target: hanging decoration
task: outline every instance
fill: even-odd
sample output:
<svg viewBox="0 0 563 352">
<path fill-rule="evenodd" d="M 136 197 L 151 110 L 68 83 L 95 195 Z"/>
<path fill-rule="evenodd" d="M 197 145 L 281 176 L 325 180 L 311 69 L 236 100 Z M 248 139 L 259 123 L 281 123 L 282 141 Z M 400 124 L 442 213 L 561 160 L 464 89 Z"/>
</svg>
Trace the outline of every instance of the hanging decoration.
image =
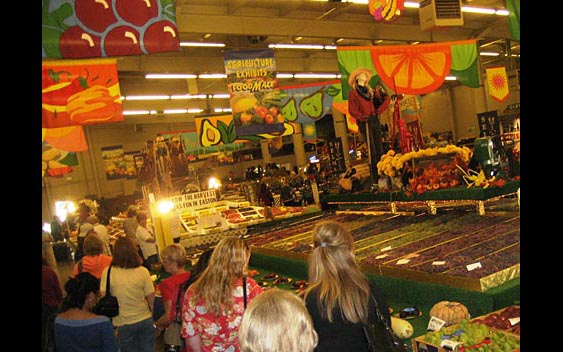
<svg viewBox="0 0 563 352">
<path fill-rule="evenodd" d="M 372 81 L 380 79 L 389 87 L 397 87 L 396 93 L 416 95 L 426 94 L 436 90 L 443 84 L 448 74 L 455 74 L 459 83 L 475 88 L 479 86 L 479 77 L 476 39 L 459 41 L 428 44 L 391 46 L 337 46 L 337 55 L 342 85 L 342 96 L 346 98 L 351 88 L 348 79 L 351 73 L 359 67 L 364 67 L 376 72 L 369 83 L 373 85 Z"/>
<path fill-rule="evenodd" d="M 112 0 L 42 0 L 42 58 L 75 58 L 84 58 L 138 55 L 162 52 L 180 51 L 178 30 L 176 24 L 174 0 L 148 0 L 142 1 Z"/>
<path fill-rule="evenodd" d="M 51 128 L 43 128 L 42 131 L 43 140 L 55 147 L 62 150 L 76 152 L 84 151 L 88 150 L 88 147 L 82 126 L 67 126 L 69 127 Z"/>
<path fill-rule="evenodd" d="M 234 122 L 236 136 L 241 137 L 276 132 L 284 132 L 284 119 L 280 111 L 280 92 L 276 72 L 274 53 L 272 49 L 264 50 L 236 51 L 230 51 L 225 54 L 225 71 L 227 75 L 227 83 Z"/>
<path fill-rule="evenodd" d="M 369 0 L 368 7 L 369 13 L 373 16 L 374 20 L 385 23 L 386 22 L 391 22 L 398 18 L 402 14 L 404 10 L 404 0 Z"/>
<path fill-rule="evenodd" d="M 509 94 L 508 81 L 506 72 L 506 68 L 503 66 L 498 66 L 494 67 L 490 67 L 486 68 L 486 73 L 488 90 L 490 96 L 499 102 L 503 102 L 508 98 Z"/>
<path fill-rule="evenodd" d="M 48 176 L 53 177 L 61 177 L 73 171 L 73 166 L 78 165 L 78 162 L 76 153 L 62 150 L 50 144 L 45 139 L 42 143 L 42 177 Z"/>
<path fill-rule="evenodd" d="M 123 121 L 123 110 L 116 63 L 116 59 L 94 59 L 84 60 L 45 61 L 42 65 L 42 128 L 54 128 L 67 126 L 96 124 Z"/>
</svg>

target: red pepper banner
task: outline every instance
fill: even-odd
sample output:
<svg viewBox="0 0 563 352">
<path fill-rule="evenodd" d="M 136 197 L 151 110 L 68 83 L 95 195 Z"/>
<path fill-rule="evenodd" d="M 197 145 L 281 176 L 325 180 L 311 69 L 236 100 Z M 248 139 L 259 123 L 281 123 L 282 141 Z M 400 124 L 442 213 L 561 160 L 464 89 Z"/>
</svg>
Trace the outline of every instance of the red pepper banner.
<svg viewBox="0 0 563 352">
<path fill-rule="evenodd" d="M 42 66 L 42 128 L 53 128 L 77 125 L 84 125 L 124 121 L 123 110 L 120 95 L 120 90 L 115 59 L 95 59 L 85 60 L 45 61 Z"/>
</svg>

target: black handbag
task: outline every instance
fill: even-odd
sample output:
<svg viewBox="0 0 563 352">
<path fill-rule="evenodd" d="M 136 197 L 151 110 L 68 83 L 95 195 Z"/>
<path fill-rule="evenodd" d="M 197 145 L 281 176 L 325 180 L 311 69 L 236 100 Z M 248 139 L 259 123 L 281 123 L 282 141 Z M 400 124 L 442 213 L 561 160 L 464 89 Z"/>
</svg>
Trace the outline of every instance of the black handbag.
<svg viewBox="0 0 563 352">
<path fill-rule="evenodd" d="M 107 275 L 106 286 L 106 293 L 99 301 L 95 309 L 95 313 L 99 315 L 104 315 L 110 318 L 116 317 L 119 313 L 119 307 L 118 300 L 116 296 L 111 295 L 110 290 L 110 280 L 111 264 L 108 269 Z"/>
<path fill-rule="evenodd" d="M 406 352 L 408 351 L 407 347 L 400 338 L 396 335 L 379 309 L 376 299 L 372 296 L 374 301 L 377 321 L 363 325 L 363 331 L 368 343 L 369 349 L 370 352 Z"/>
</svg>

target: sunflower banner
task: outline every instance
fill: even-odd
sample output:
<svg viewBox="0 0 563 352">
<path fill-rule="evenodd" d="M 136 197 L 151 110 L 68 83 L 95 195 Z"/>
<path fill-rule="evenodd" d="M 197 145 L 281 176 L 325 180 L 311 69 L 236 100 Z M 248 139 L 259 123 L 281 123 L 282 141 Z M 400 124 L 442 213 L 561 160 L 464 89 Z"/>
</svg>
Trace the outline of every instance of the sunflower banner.
<svg viewBox="0 0 563 352">
<path fill-rule="evenodd" d="M 491 97 L 499 102 L 503 102 L 508 98 L 509 94 L 508 81 L 506 72 L 506 68 L 503 66 L 499 66 L 495 67 L 490 67 L 486 68 L 487 85 L 489 93 Z"/>
</svg>

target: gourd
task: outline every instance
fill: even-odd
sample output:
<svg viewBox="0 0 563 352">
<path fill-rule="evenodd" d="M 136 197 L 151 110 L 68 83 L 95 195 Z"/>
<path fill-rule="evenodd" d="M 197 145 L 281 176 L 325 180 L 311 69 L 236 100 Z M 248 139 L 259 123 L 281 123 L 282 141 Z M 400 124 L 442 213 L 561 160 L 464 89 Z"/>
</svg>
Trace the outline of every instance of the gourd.
<svg viewBox="0 0 563 352">
<path fill-rule="evenodd" d="M 410 338 L 413 335 L 414 329 L 411 323 L 403 319 L 391 316 L 391 326 L 396 335 L 402 339 Z"/>
<path fill-rule="evenodd" d="M 446 321 L 445 326 L 453 325 L 459 323 L 463 319 L 470 319 L 470 315 L 466 306 L 458 302 L 442 301 L 435 304 L 431 309 L 429 313 L 430 316 L 434 316 L 442 320 Z"/>
</svg>

